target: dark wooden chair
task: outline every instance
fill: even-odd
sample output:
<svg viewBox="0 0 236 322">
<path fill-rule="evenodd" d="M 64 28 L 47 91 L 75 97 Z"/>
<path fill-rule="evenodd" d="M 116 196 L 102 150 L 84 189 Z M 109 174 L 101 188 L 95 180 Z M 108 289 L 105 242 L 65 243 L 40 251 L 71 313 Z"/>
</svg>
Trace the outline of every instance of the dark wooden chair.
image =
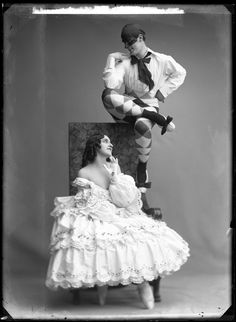
<svg viewBox="0 0 236 322">
<path fill-rule="evenodd" d="M 133 128 L 131 125 L 123 123 L 85 123 L 71 122 L 68 129 L 69 145 L 69 194 L 74 196 L 77 192 L 77 190 L 72 184 L 81 166 L 82 156 L 86 141 L 89 136 L 95 133 L 103 133 L 108 135 L 114 147 L 113 150 L 113 155 L 119 157 L 119 163 L 123 173 L 130 175 L 135 179 L 138 160 L 138 154 L 135 147 L 135 140 Z M 149 283 L 153 288 L 155 302 L 161 301 L 160 292 L 160 276 L 156 279 Z M 77 305 L 80 301 L 80 294 L 79 289 L 72 289 L 71 291 L 73 295 L 73 302 Z M 161 208 L 159 214 L 155 216 L 154 220 L 161 220 L 162 218 Z M 115 287 L 123 287 L 123 285 L 119 285 Z"/>
</svg>

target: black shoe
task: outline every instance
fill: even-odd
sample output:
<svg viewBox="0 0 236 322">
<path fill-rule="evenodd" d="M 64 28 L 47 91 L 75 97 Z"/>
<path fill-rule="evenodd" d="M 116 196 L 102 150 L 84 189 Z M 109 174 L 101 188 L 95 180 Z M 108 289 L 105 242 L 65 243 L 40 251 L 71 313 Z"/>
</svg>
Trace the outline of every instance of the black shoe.
<svg viewBox="0 0 236 322">
<path fill-rule="evenodd" d="M 157 208 L 149 208 L 145 209 L 145 208 L 142 209 L 143 211 L 144 212 L 149 216 L 155 220 L 160 220 L 162 219 L 162 215 L 161 208 L 155 207 Z"/>
<path fill-rule="evenodd" d="M 161 135 L 164 135 L 166 133 L 167 129 L 167 128 L 169 124 L 173 119 L 173 117 L 167 116 L 166 123 L 162 128 Z"/>
</svg>

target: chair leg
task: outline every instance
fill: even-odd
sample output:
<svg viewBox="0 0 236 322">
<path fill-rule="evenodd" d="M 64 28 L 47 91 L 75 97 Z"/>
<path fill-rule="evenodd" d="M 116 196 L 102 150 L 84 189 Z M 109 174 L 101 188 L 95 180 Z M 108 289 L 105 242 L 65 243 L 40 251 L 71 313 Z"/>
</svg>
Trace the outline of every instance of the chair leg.
<svg viewBox="0 0 236 322">
<path fill-rule="evenodd" d="M 73 289 L 69 291 L 72 293 L 73 299 L 72 298 L 73 304 L 77 305 L 80 304 L 80 293 L 79 289 Z"/>
<path fill-rule="evenodd" d="M 159 277 L 151 282 L 150 283 L 153 287 L 153 293 L 155 302 L 159 302 L 161 301 L 160 290 L 160 282 L 161 278 L 159 275 Z"/>
</svg>

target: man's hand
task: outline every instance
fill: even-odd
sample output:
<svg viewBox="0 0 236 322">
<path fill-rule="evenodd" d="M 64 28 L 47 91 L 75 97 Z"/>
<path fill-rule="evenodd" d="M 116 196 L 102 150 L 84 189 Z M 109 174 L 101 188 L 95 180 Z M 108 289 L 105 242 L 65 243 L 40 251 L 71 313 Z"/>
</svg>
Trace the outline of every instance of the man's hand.
<svg viewBox="0 0 236 322">
<path fill-rule="evenodd" d="M 122 61 L 130 56 L 127 56 L 129 55 L 120 52 L 117 52 L 109 54 L 109 57 L 111 57 L 115 58 L 116 61 Z"/>
<path fill-rule="evenodd" d="M 159 90 L 158 90 L 155 96 L 160 102 L 164 103 L 165 98 Z"/>
</svg>

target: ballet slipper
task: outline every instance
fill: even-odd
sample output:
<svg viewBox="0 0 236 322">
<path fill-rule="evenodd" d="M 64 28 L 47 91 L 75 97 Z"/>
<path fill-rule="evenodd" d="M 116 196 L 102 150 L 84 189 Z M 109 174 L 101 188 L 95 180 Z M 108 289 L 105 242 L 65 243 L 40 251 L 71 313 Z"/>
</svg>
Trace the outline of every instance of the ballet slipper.
<svg viewBox="0 0 236 322">
<path fill-rule="evenodd" d="M 148 282 L 144 282 L 138 285 L 138 289 L 139 295 L 146 309 L 152 309 L 154 306 L 154 298 L 153 294 L 152 289 Z"/>
<path fill-rule="evenodd" d="M 107 293 L 108 287 L 109 286 L 106 285 L 102 286 L 98 286 L 97 290 L 98 292 L 98 297 L 99 303 L 102 307 L 103 306 L 105 305 Z"/>
<path fill-rule="evenodd" d="M 175 124 L 172 122 L 170 122 L 167 127 L 167 131 L 170 132 L 174 131 L 175 129 Z"/>
</svg>

